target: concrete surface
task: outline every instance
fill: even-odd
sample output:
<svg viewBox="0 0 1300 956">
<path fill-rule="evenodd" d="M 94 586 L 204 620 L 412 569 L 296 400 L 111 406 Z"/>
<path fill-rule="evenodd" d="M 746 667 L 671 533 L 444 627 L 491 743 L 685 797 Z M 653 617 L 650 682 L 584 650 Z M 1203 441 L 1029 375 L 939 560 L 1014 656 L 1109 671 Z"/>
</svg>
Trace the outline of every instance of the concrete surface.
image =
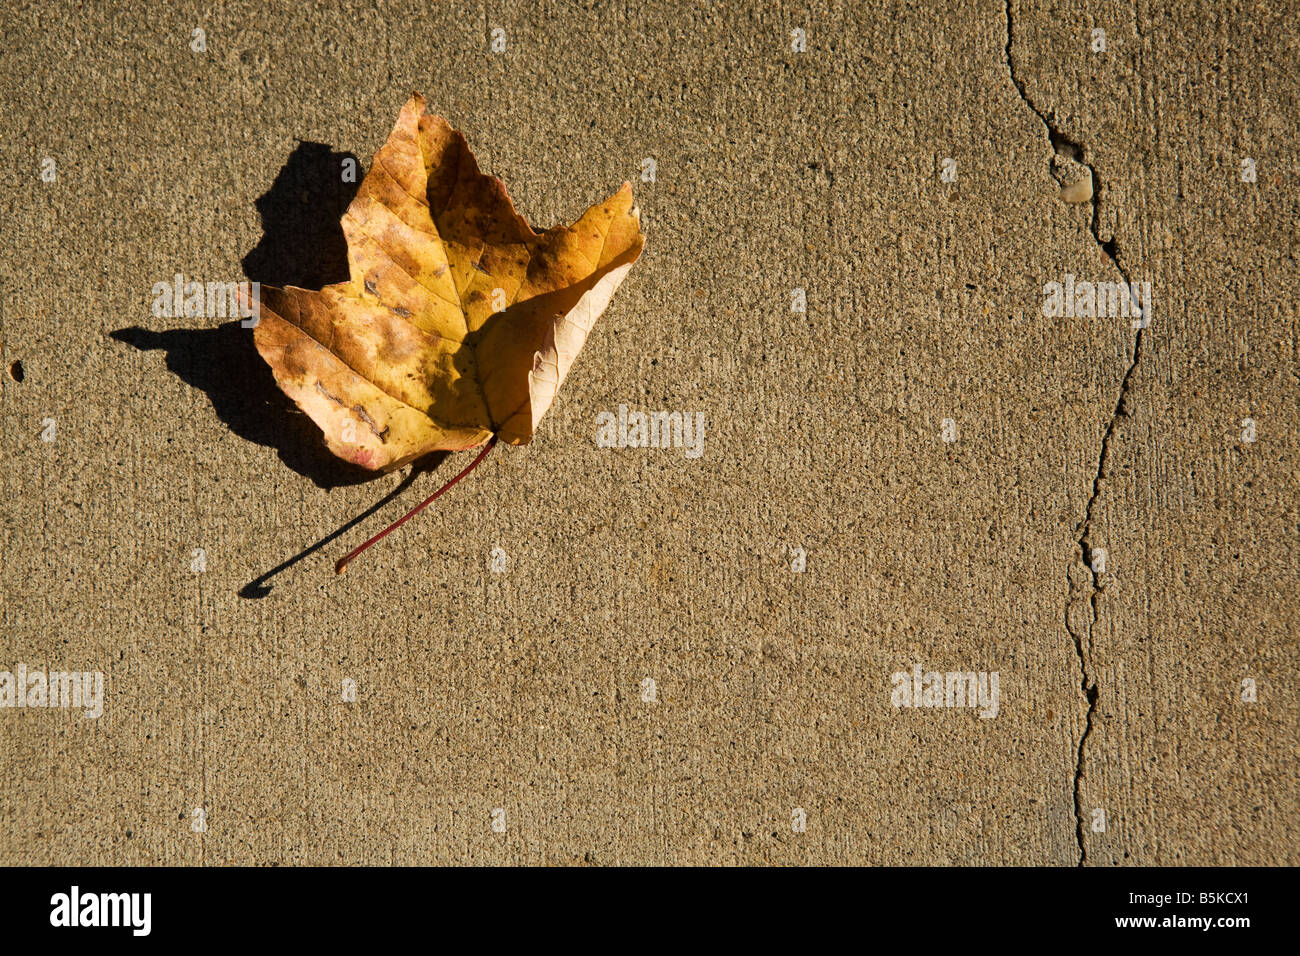
<svg viewBox="0 0 1300 956">
<path fill-rule="evenodd" d="M 103 711 L 0 709 L 0 863 L 1297 864 L 1300 410 L 1297 406 L 1297 31 L 1284 3 L 947 4 L 406 3 L 105 5 L 7 3 L 0 15 L 0 161 L 6 248 L 0 270 L 0 670 L 103 672 Z M 629 178 L 641 204 L 648 248 L 593 333 L 532 446 L 497 450 L 471 478 L 336 579 L 332 562 L 451 476 L 464 456 L 368 482 L 329 458 L 313 425 L 290 409 L 237 322 L 154 317 L 152 287 L 173 277 L 318 284 L 344 277 L 342 159 L 370 160 L 412 89 L 450 119 L 536 227 L 569 220 Z M 597 447 L 596 415 L 619 407 L 704 413 L 704 452 Z M 1152 283 L 1153 315 L 1140 331 L 1127 318 L 1045 317 L 1043 287 L 1066 278 Z M 999 710 L 893 707 L 891 674 L 923 670 L 999 673 Z M 1093 201 L 1062 202 L 1061 181 L 1092 174 Z"/>
</svg>

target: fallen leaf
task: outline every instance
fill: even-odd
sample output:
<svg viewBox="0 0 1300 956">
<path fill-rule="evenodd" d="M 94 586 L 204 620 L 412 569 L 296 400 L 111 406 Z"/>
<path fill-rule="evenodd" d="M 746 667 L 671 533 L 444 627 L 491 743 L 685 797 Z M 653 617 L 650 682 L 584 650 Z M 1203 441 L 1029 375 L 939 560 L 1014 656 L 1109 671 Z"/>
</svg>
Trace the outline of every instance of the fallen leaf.
<svg viewBox="0 0 1300 956">
<path fill-rule="evenodd" d="M 593 327 L 645 245 L 629 183 L 574 223 L 537 234 L 515 210 L 500 179 L 482 174 L 464 136 L 427 110 L 423 97 L 412 95 L 341 221 L 348 248 L 350 280 L 320 289 L 262 287 L 255 343 L 280 388 L 321 428 L 329 449 L 341 458 L 375 471 L 390 471 L 437 450 L 461 450 L 486 444 L 473 462 L 403 517 L 336 563 L 339 573 L 355 557 L 404 523 L 472 471 L 499 440 L 518 445 L 530 442 Z"/>
<path fill-rule="evenodd" d="M 350 279 L 318 290 L 263 286 L 255 342 L 281 389 L 316 422 L 333 454 L 371 470 L 390 471 L 436 450 L 465 450 L 495 439 L 515 445 L 529 443 L 595 323 L 644 247 L 638 212 L 629 183 L 570 225 L 535 233 L 515 210 L 500 179 L 482 174 L 464 136 L 427 110 L 423 97 L 412 95 L 341 221 L 348 248 Z"/>
</svg>

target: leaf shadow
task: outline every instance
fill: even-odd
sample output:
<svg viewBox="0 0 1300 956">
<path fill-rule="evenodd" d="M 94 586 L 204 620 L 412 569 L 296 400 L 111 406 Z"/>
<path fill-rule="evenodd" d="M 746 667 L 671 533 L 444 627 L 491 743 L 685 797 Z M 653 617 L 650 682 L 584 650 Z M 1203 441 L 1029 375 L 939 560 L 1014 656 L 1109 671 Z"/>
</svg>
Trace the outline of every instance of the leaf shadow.
<svg viewBox="0 0 1300 956">
<path fill-rule="evenodd" d="M 248 279 L 281 287 L 292 285 L 314 290 L 349 278 L 346 241 L 340 220 L 358 190 L 362 167 L 354 153 L 334 152 L 328 145 L 300 140 L 267 192 L 254 201 L 262 220 L 263 236 L 256 246 L 241 261 Z M 355 175 L 352 182 L 343 181 L 344 166 L 350 159 Z"/>
<path fill-rule="evenodd" d="M 275 576 L 324 547 L 376 512 L 405 491 L 420 474 L 435 469 L 449 454 L 445 452 L 440 452 L 428 456 L 414 463 L 410 471 L 393 489 L 367 509 L 329 534 L 243 586 L 238 592 L 239 596 L 248 599 L 260 599 L 270 595 L 271 588 L 268 582 Z"/>
<path fill-rule="evenodd" d="M 233 321 L 211 329 L 178 329 L 156 332 L 136 326 L 112 331 L 109 336 L 143 351 L 165 350 L 167 368 L 184 382 L 206 393 L 218 418 L 242 439 L 275 449 L 282 463 L 323 489 L 359 484 L 376 478 L 375 473 L 343 461 L 332 454 L 325 445 L 319 428 L 288 399 L 275 383 L 269 368 L 255 349 L 251 330 L 242 327 L 239 321 Z"/>
<path fill-rule="evenodd" d="M 282 463 L 324 489 L 371 481 L 376 474 L 343 461 L 328 451 L 318 428 L 279 389 L 270 370 L 254 347 L 253 333 L 236 320 L 214 328 L 174 329 L 157 332 L 134 326 L 114 330 L 109 336 L 143 351 L 164 350 L 168 369 L 190 385 L 206 393 L 216 414 L 234 433 L 247 440 L 276 449 Z M 266 193 L 254 201 L 262 219 L 263 237 L 241 262 L 248 279 L 271 285 L 316 288 L 348 278 L 347 249 L 340 219 L 359 186 L 342 180 L 343 162 L 356 156 L 337 152 L 325 144 L 300 141 Z"/>
<path fill-rule="evenodd" d="M 112 338 L 143 351 L 164 350 L 166 367 L 183 381 L 207 395 L 218 418 L 243 439 L 275 449 L 281 462 L 323 490 L 375 480 L 377 474 L 339 459 L 328 450 L 318 427 L 277 387 L 270 369 L 255 348 L 252 331 L 237 320 L 212 328 L 183 328 L 155 331 L 132 325 L 110 332 Z M 335 152 L 325 144 L 300 141 L 266 193 L 254 201 L 262 219 L 263 237 L 241 262 L 247 278 L 269 285 L 319 288 L 348 278 L 347 247 L 340 221 L 359 184 L 342 180 L 343 162 L 349 159 L 361 167 L 354 154 Z M 256 600 L 270 594 L 269 580 L 331 542 L 396 498 L 418 475 L 437 467 L 448 455 L 439 452 L 416 463 L 401 482 L 369 508 L 323 538 L 246 584 L 238 594 Z"/>
</svg>

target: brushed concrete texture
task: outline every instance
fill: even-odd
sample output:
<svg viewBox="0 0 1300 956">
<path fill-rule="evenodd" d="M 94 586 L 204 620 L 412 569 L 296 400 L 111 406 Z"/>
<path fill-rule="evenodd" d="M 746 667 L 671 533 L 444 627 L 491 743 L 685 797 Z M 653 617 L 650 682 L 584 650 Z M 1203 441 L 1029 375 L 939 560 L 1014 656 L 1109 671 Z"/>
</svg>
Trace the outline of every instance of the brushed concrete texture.
<svg viewBox="0 0 1300 956">
<path fill-rule="evenodd" d="M 42 864 L 492 863 L 575 864 L 1296 864 L 1298 811 L 1297 278 L 1297 37 L 1285 5 L 1262 3 L 565 3 L 384 3 L 352 4 L 6 4 L 0 15 L 0 154 L 5 250 L 0 270 L 0 669 L 103 671 L 104 714 L 0 709 L 0 862 Z M 648 248 L 594 331 L 532 446 L 500 449 L 456 489 L 336 578 L 332 562 L 450 477 L 468 457 L 364 482 L 325 452 L 316 429 L 278 394 L 246 331 L 228 320 L 155 318 L 151 287 L 172 277 L 318 284 L 344 278 L 342 160 L 369 162 L 413 89 L 458 127 L 535 227 L 568 220 L 631 179 L 642 210 Z M 1045 317 L 1043 286 L 1065 278 L 1151 281 L 1155 315 L 1139 334 L 1127 318 Z M 704 451 L 598 448 L 596 414 L 619 407 L 704 413 Z M 891 706 L 891 674 L 924 669 L 999 672 L 999 713 Z M 1063 203 L 1052 171 L 1069 160 L 1094 175 L 1094 203 Z"/>
</svg>

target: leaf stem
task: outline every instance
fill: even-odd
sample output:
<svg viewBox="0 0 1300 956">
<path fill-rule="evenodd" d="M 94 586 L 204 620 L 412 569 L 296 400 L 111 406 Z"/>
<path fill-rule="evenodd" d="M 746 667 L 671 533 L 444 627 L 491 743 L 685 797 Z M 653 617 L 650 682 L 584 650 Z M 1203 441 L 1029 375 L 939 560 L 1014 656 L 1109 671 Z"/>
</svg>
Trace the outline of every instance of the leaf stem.
<svg viewBox="0 0 1300 956">
<path fill-rule="evenodd" d="M 497 442 L 497 438 L 494 434 L 483 449 L 467 467 L 401 518 L 379 533 L 375 535 L 340 559 L 336 565 L 336 573 L 341 575 L 350 562 L 374 544 L 399 527 L 462 479 L 481 463 Z"/>
</svg>

